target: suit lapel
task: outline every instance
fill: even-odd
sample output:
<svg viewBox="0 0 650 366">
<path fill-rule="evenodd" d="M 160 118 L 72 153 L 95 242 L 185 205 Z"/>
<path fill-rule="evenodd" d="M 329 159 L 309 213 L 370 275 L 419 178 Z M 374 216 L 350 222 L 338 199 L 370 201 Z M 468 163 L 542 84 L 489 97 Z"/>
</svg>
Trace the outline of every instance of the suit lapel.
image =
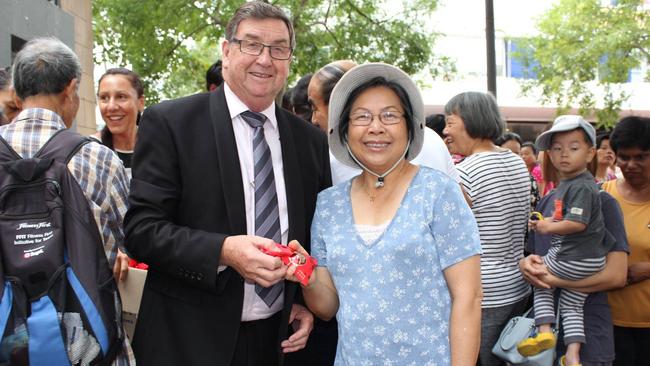
<svg viewBox="0 0 650 366">
<path fill-rule="evenodd" d="M 246 221 L 244 195 L 241 172 L 238 153 L 232 123 L 226 101 L 223 86 L 214 92 L 210 93 L 209 104 L 211 120 L 216 140 L 217 158 L 222 187 L 223 186 L 224 200 L 232 234 L 246 234 Z"/>
<path fill-rule="evenodd" d="M 300 170 L 295 146 L 293 133 L 290 122 L 282 110 L 276 106 L 276 115 L 278 123 L 281 147 L 282 148 L 283 172 L 285 182 L 288 211 L 288 217 L 289 227 L 288 240 L 297 239 L 301 241 L 305 240 L 305 230 L 304 205 L 303 201 L 304 197 Z"/>
</svg>

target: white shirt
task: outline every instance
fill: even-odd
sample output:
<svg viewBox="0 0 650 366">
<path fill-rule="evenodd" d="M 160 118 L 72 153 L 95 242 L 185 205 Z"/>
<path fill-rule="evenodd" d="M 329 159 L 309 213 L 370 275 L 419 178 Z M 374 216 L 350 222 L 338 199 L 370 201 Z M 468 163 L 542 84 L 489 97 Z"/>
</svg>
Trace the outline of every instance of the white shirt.
<svg viewBox="0 0 650 366">
<path fill-rule="evenodd" d="M 459 183 L 462 181 L 453 163 L 449 152 L 441 137 L 436 134 L 433 130 L 425 127 L 424 131 L 424 143 L 421 151 L 411 162 L 414 164 L 429 167 L 440 171 L 448 175 L 450 178 Z M 332 181 L 334 185 L 348 180 L 360 174 L 361 168 L 354 168 L 346 165 L 337 160 L 330 151 L 330 161 L 332 176 Z"/>
<path fill-rule="evenodd" d="M 249 235 L 255 235 L 254 165 L 253 142 L 254 129 L 239 115 L 249 109 L 232 91 L 226 82 L 224 88 L 226 102 L 230 113 L 237 147 L 244 191 L 247 233 Z M 282 153 L 277 120 L 275 113 L 275 103 L 272 104 L 262 112 L 267 118 L 263 126 L 265 138 L 271 153 L 278 204 L 282 243 L 286 244 L 288 240 L 288 213 L 286 192 L 283 171 Z M 245 283 L 243 306 L 241 320 L 248 321 L 266 319 L 282 309 L 284 300 L 282 293 L 270 309 L 266 304 L 255 292 L 255 284 Z M 226 267 L 220 266 L 220 270 Z"/>
</svg>

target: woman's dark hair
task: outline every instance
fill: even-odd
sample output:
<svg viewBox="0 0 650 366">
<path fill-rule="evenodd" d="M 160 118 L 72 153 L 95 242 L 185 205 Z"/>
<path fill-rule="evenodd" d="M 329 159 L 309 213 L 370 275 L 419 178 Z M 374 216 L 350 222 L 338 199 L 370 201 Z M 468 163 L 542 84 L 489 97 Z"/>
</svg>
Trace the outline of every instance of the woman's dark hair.
<svg viewBox="0 0 650 366">
<path fill-rule="evenodd" d="M 99 92 L 99 86 L 104 77 L 111 75 L 118 75 L 125 76 L 129 81 L 131 85 L 136 92 L 138 97 L 139 98 L 144 96 L 144 86 L 139 75 L 136 73 L 126 68 L 111 68 L 106 71 L 100 78 L 98 82 L 98 94 Z M 108 147 L 112 150 L 114 149 L 113 142 L 113 138 L 112 134 L 108 128 L 108 126 L 104 126 L 100 132 L 101 140 L 104 145 Z M 136 120 L 136 124 L 138 126 L 141 115 L 139 111 Z"/>
<path fill-rule="evenodd" d="M 610 140 L 610 133 L 601 133 L 603 134 L 599 134 L 596 139 L 596 148 L 598 149 L 600 148 L 603 141 L 606 140 Z"/>
<path fill-rule="evenodd" d="M 360 85 L 350 93 L 341 113 L 340 121 L 338 126 L 340 139 L 343 144 L 346 144 L 349 121 L 352 106 L 356 99 L 366 90 L 378 87 L 387 87 L 395 93 L 399 99 L 402 107 L 404 110 L 404 117 L 406 124 L 408 133 L 409 141 L 412 141 L 414 132 L 413 131 L 413 110 L 407 93 L 403 87 L 397 83 L 388 80 L 383 77 L 376 77 L 369 80 Z"/>
<path fill-rule="evenodd" d="M 140 76 L 136 73 L 126 68 L 111 68 L 106 71 L 100 78 L 98 84 L 99 85 L 103 79 L 105 77 L 109 75 L 121 75 L 126 77 L 136 92 L 138 97 L 142 97 L 144 94 L 144 85 L 141 80 Z"/>
<path fill-rule="evenodd" d="M 635 116 L 630 116 L 624 118 L 617 123 L 610 136 L 610 145 L 616 154 L 618 154 L 618 149 L 625 148 L 638 148 L 645 151 L 650 149 L 650 118 Z"/>
<path fill-rule="evenodd" d="M 498 138 L 496 139 L 495 144 L 499 146 L 500 146 L 509 141 L 516 141 L 521 147 L 522 143 L 522 140 L 520 136 L 516 133 L 507 131 L 509 132 L 506 132 Z"/>
<path fill-rule="evenodd" d="M 222 60 L 218 59 L 215 63 L 210 66 L 206 72 L 206 90 L 210 92 L 210 85 L 220 86 L 224 82 L 222 74 Z"/>
<path fill-rule="evenodd" d="M 311 107 L 308 100 L 308 86 L 314 74 L 308 73 L 300 78 L 293 87 L 289 96 L 289 100 L 293 110 L 293 113 L 301 118 L 306 121 L 311 121 L 312 112 Z"/>
<path fill-rule="evenodd" d="M 538 152 L 538 150 L 536 146 L 533 142 L 529 141 L 527 141 L 521 144 L 521 148 L 528 147 L 532 150 L 534 155 L 537 156 Z"/>
<path fill-rule="evenodd" d="M 440 137 L 444 139 L 443 131 L 445 127 L 446 123 L 444 114 L 431 114 L 425 118 L 425 125 L 429 128 L 436 132 Z"/>
</svg>

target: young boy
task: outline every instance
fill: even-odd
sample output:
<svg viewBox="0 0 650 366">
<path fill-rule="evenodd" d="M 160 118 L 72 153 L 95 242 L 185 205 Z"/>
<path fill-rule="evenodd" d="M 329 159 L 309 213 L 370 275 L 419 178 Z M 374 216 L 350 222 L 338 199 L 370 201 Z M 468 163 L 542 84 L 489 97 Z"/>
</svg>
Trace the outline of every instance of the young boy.
<svg viewBox="0 0 650 366">
<path fill-rule="evenodd" d="M 561 180 L 556 192 L 555 211 L 552 217 L 541 220 L 529 220 L 529 228 L 540 234 L 553 234 L 552 243 L 547 255 L 543 257 L 544 263 L 551 274 L 567 280 L 579 280 L 590 276 L 602 270 L 605 265 L 605 257 L 612 242 L 605 239 L 606 234 L 604 226 L 598 187 L 593 176 L 587 170 L 588 163 L 595 157 L 595 129 L 580 116 L 566 115 L 557 118 L 550 130 L 543 133 L 537 138 L 536 144 L 540 150 L 546 150 Z M 588 294 L 562 288 L 559 300 L 559 308 L 564 330 L 564 341 L 567 346 L 567 351 L 560 364 L 573 366 L 580 365 L 579 354 L 581 343 L 585 342 L 583 319 L 583 304 Z M 518 346 L 519 352 L 525 356 L 532 356 L 555 346 L 556 341 L 550 325 L 555 322 L 554 299 L 554 289 L 536 289 L 534 302 L 535 322 L 539 329 L 536 335 L 521 342 Z"/>
</svg>

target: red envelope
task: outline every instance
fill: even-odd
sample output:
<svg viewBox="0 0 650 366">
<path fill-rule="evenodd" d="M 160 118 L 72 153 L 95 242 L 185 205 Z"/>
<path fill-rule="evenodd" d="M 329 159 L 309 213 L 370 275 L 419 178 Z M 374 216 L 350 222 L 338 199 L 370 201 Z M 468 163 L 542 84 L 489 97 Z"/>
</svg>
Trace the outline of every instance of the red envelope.
<svg viewBox="0 0 650 366">
<path fill-rule="evenodd" d="M 305 257 L 301 254 L 296 252 L 289 247 L 276 242 L 274 247 L 270 249 L 262 248 L 262 251 L 266 254 L 280 258 L 285 265 L 296 266 L 295 275 L 299 280 L 303 286 L 306 286 L 313 271 L 317 264 L 317 260 L 311 256 Z"/>
</svg>

